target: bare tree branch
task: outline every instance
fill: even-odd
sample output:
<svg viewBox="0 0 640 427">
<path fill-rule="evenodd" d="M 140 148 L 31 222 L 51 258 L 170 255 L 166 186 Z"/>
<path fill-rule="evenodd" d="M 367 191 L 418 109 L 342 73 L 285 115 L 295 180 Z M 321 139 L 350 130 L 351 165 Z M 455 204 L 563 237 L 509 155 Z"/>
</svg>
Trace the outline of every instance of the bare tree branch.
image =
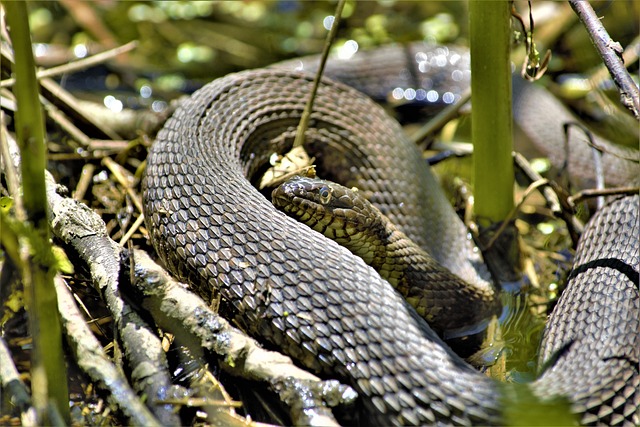
<svg viewBox="0 0 640 427">
<path fill-rule="evenodd" d="M 622 58 L 623 49 L 619 43 L 612 40 L 610 36 L 602 24 L 588 1 L 578 0 L 568 0 L 571 6 L 585 26 L 594 45 L 600 54 L 614 81 L 618 87 L 621 95 L 621 101 L 634 115 L 636 119 L 640 119 L 640 91 L 627 71 Z"/>
</svg>

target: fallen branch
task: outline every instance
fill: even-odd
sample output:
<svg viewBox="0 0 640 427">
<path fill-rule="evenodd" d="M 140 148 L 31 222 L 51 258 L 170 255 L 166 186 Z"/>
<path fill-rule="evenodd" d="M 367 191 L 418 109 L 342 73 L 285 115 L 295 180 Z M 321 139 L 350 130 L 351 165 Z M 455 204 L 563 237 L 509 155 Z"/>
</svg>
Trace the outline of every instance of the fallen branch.
<svg viewBox="0 0 640 427">
<path fill-rule="evenodd" d="M 323 381 L 306 371 L 295 366 L 290 358 L 279 353 L 265 350 L 253 339 L 247 336 L 211 310 L 201 298 L 186 289 L 186 285 L 174 281 L 165 271 L 152 261 L 144 251 L 136 250 L 133 255 L 136 273 L 133 285 L 136 299 L 147 309 L 161 328 L 171 332 L 187 346 L 197 345 L 210 351 L 219 357 L 221 367 L 230 373 L 244 378 L 266 382 L 272 386 L 288 406 L 293 423 L 299 425 L 337 425 L 329 407 L 339 404 L 353 402 L 357 394 L 349 387 L 342 385 L 336 381 Z"/>
<path fill-rule="evenodd" d="M 59 276 L 54 280 L 58 297 L 58 306 L 65 334 L 80 366 L 101 389 L 110 390 L 107 399 L 120 409 L 132 424 L 144 426 L 158 426 L 163 425 L 151 413 L 137 396 L 122 373 L 111 361 L 105 353 L 101 344 L 95 337 L 87 325 L 63 279 Z"/>
<path fill-rule="evenodd" d="M 158 400 L 165 398 L 171 387 L 171 380 L 166 359 L 160 341 L 157 336 L 128 304 L 119 297 L 118 284 L 120 273 L 120 247 L 108 237 L 105 225 L 100 217 L 83 204 L 71 199 L 60 196 L 57 192 L 58 187 L 51 175 L 45 171 L 45 179 L 48 208 L 48 218 L 54 235 L 74 250 L 89 268 L 95 288 L 99 290 L 109 309 L 125 351 L 125 357 L 132 368 L 132 378 L 134 384 L 140 393 L 146 395 L 148 405 L 163 424 L 180 425 L 179 419 L 172 409 L 154 403 Z M 140 412 L 140 400 L 135 394 L 123 391 L 128 385 L 126 378 L 122 376 L 115 380 L 109 376 L 111 368 L 95 369 L 95 363 L 90 359 L 96 357 L 90 349 L 83 348 L 86 344 L 70 342 L 71 347 L 77 350 L 74 354 L 79 366 L 86 366 L 88 375 L 97 383 L 107 388 L 116 405 L 128 419 L 139 425 L 160 424 L 154 417 Z M 15 141 L 6 137 L 9 158 L 3 157 L 6 169 L 10 160 L 17 167 L 21 161 Z M 63 332 L 70 338 L 75 335 L 68 327 L 78 327 L 76 318 L 75 322 L 66 322 L 67 329 Z M 139 400 L 132 404 L 131 399 Z"/>
<path fill-rule="evenodd" d="M 19 412 L 22 425 L 29 425 L 33 426 L 37 424 L 35 410 L 32 406 L 31 400 L 28 389 L 22 380 L 12 360 L 10 352 L 4 339 L 0 336 L 0 389 L 6 393 L 9 399 L 5 398 Z"/>
</svg>

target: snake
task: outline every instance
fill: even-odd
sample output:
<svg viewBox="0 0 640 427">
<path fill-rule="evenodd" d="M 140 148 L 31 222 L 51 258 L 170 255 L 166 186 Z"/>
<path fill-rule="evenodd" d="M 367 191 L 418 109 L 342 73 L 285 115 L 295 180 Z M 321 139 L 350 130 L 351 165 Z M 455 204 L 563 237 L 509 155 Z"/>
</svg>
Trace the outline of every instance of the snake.
<svg viewBox="0 0 640 427">
<path fill-rule="evenodd" d="M 504 425 L 508 388 L 478 372 L 451 350 L 421 316 L 373 268 L 341 246 L 277 210 L 254 186 L 273 154 L 290 150 L 314 77 L 303 71 L 272 69 L 246 70 L 212 81 L 184 100 L 159 132 L 149 152 L 142 185 L 145 220 L 150 240 L 166 267 L 205 298 L 220 297 L 220 312 L 268 347 L 278 349 L 314 373 L 348 383 L 359 393 L 358 413 L 363 424 L 392 425 Z M 565 395 L 582 423 L 638 425 L 640 340 L 638 334 L 640 299 L 638 289 L 638 196 L 619 199 L 596 213 L 581 241 L 569 285 L 551 316 L 541 348 L 542 377 L 526 387 L 542 401 Z M 446 268 L 467 281 L 486 279 L 486 269 L 479 254 L 416 146 L 405 137 L 399 124 L 370 98 L 344 84 L 323 78 L 305 137 L 305 149 L 316 158 L 318 175 L 357 189 L 402 231 Z"/>
<path fill-rule="evenodd" d="M 501 305 L 495 288 L 487 282 L 466 282 L 440 265 L 437 261 L 405 235 L 359 192 L 330 181 L 304 176 L 294 176 L 272 191 L 272 202 L 278 209 L 345 247 L 372 267 L 403 296 L 441 337 L 446 338 L 468 335 L 483 328 L 492 316 L 499 312 Z"/>
<path fill-rule="evenodd" d="M 343 58 L 337 57 L 328 62 L 324 70 L 324 75 L 347 84 L 368 95 L 374 100 L 402 108 L 419 108 L 428 115 L 458 101 L 470 86 L 470 57 L 468 48 L 455 45 L 434 45 L 421 42 L 415 42 L 404 45 L 393 44 L 359 52 L 351 57 Z M 580 123 L 579 118 L 571 112 L 555 97 L 544 88 L 526 81 L 514 73 L 513 84 L 513 120 L 528 142 L 527 151 L 548 158 L 556 171 L 566 171 L 570 182 L 577 188 L 595 188 L 596 174 L 591 146 L 598 147 L 602 157 L 603 174 L 606 184 L 610 186 L 638 185 L 640 172 L 638 165 L 640 155 L 637 149 L 614 144 L 596 133 L 587 134 L 580 129 L 570 128 L 565 137 L 564 124 Z M 280 62 L 271 66 L 285 69 L 316 72 L 319 66 L 320 55 L 313 55 Z"/>
</svg>

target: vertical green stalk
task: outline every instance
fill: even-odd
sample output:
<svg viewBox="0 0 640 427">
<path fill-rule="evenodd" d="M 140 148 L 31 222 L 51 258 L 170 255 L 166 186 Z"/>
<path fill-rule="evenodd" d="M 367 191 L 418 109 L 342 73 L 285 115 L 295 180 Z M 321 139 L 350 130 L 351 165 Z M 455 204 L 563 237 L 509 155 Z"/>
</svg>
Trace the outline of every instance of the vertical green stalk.
<svg viewBox="0 0 640 427">
<path fill-rule="evenodd" d="M 15 55 L 14 75 L 16 82 L 14 89 L 18 107 L 16 114 L 16 132 L 21 154 L 21 170 L 23 189 L 23 205 L 26 217 L 28 248 L 28 253 L 23 259 L 22 275 L 26 290 L 30 330 L 33 339 L 32 366 L 32 391 L 34 404 L 40 416 L 39 423 L 47 423 L 46 413 L 51 402 L 66 422 L 70 422 L 67 377 L 62 348 L 61 328 L 57 306 L 57 299 L 53 281 L 56 271 L 50 240 L 50 233 L 47 218 L 47 205 L 44 172 L 46 165 L 46 153 L 44 123 L 39 97 L 38 84 L 36 79 L 26 3 L 21 1 L 2 2 L 5 8 Z"/>
<path fill-rule="evenodd" d="M 474 148 L 474 171 L 475 213 L 480 226 L 485 226 L 505 219 L 513 207 L 513 184 L 514 178 L 512 154 L 511 72 L 509 55 L 510 51 L 510 15 L 511 1 L 499 1 L 473 0 L 469 3 L 472 82 L 472 137 Z"/>
</svg>

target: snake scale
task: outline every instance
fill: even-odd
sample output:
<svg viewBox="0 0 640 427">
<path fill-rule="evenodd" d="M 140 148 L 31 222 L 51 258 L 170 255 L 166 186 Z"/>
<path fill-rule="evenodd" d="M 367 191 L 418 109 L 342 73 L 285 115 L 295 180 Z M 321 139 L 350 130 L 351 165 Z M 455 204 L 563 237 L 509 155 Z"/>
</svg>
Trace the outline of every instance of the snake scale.
<svg viewBox="0 0 640 427">
<path fill-rule="evenodd" d="M 379 424 L 503 424 L 503 386 L 475 371 L 448 348 L 419 315 L 370 267 L 342 247 L 277 211 L 251 184 L 268 163 L 271 153 L 288 151 L 313 79 L 307 73 L 263 68 L 229 75 L 205 86 L 183 102 L 158 135 L 150 151 L 143 186 L 145 217 L 152 243 L 167 267 L 207 298 L 215 291 L 222 297 L 221 310 L 266 345 L 281 350 L 312 371 L 344 381 L 358 390 L 363 422 Z M 638 325 L 640 298 L 638 294 L 638 197 L 628 197 L 608 206 L 594 217 L 581 242 L 572 279 L 549 323 L 542 346 L 541 361 L 553 360 L 540 379 L 530 385 L 530 390 L 542 399 L 565 394 L 584 423 L 637 425 L 640 402 L 638 364 L 640 347 Z M 473 280 L 485 274 L 480 259 L 417 148 L 404 137 L 401 129 L 375 102 L 346 86 L 326 79 L 320 87 L 304 148 L 317 159 L 319 176 L 356 187 L 394 223 L 454 273 Z"/>
<path fill-rule="evenodd" d="M 502 305 L 496 289 L 489 283 L 483 281 L 469 282 L 463 280 L 443 267 L 423 249 L 413 242 L 383 215 L 357 191 L 342 186 L 334 182 L 302 176 L 291 177 L 272 191 L 272 202 L 277 208 L 298 221 L 345 247 L 372 267 L 400 293 L 441 337 L 448 340 L 471 335 L 484 330 L 492 316 L 499 314 Z"/>
</svg>

